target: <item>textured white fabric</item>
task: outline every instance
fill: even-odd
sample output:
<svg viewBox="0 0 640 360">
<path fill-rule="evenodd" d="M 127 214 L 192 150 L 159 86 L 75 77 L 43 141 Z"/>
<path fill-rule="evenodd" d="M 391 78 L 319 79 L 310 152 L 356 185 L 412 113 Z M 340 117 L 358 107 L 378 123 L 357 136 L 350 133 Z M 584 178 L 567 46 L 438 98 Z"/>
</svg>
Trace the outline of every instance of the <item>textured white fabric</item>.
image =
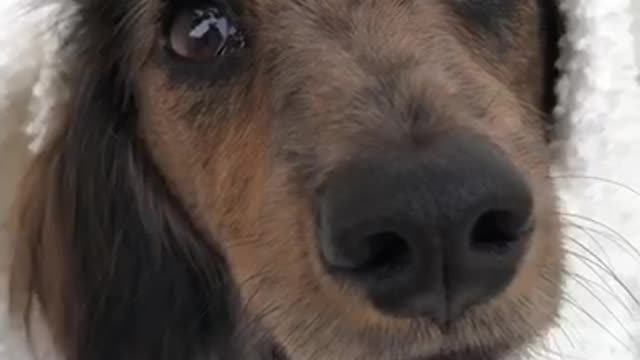
<svg viewBox="0 0 640 360">
<path fill-rule="evenodd" d="M 570 251 L 576 255 L 570 257 L 572 275 L 568 282 L 569 293 L 560 324 L 533 353 L 536 359 L 630 360 L 640 358 L 640 306 L 632 297 L 640 298 L 640 191 L 640 92 L 632 31 L 632 12 L 640 13 L 640 0 L 619 0 L 559 0 L 567 18 L 568 32 L 562 41 L 563 51 L 560 65 L 564 73 L 558 84 L 559 105 L 555 114 L 572 127 L 566 147 L 568 162 L 558 165 L 554 175 L 561 190 L 564 212 L 575 215 L 565 217 L 565 221 L 582 227 L 568 226 L 566 230 Z M 24 14 L 18 19 L 16 9 L 9 9 L 22 0 L 0 0 L 0 157 L 0 220 L 6 218 L 15 183 L 29 157 L 29 149 L 36 151 L 47 138 L 47 133 L 55 125 L 55 105 L 67 97 L 63 80 L 64 69 L 57 63 L 56 50 L 58 43 L 54 33 L 44 31 L 51 28 L 54 13 L 60 10 L 59 4 Z M 21 347 L 21 339 L 10 332 L 4 308 L 6 262 L 0 251 L 0 360 L 31 360 Z M 5 249 L 6 235 L 0 226 L 0 249 Z M 640 35 L 637 31 L 636 46 L 640 49 Z"/>
<path fill-rule="evenodd" d="M 59 79 L 62 75 L 56 55 L 58 40 L 50 30 L 53 25 L 53 14 L 58 11 L 57 4 L 29 11 L 19 6 L 26 2 L 21 0 L 0 0 L 0 247 L 0 360 L 29 360 L 33 358 L 25 349 L 23 338 L 10 331 L 11 327 L 6 313 L 7 277 L 7 270 L 10 253 L 5 225 L 17 180 L 23 171 L 30 157 L 30 150 L 36 150 L 45 139 L 46 129 L 54 126 L 51 114 L 55 109 L 55 104 L 65 97 L 66 89 Z M 38 359 L 51 360 L 51 355 Z"/>
<path fill-rule="evenodd" d="M 561 65 L 565 75 L 557 85 L 561 103 L 556 114 L 572 126 L 567 152 L 568 167 L 559 167 L 556 172 L 564 204 L 565 220 L 581 227 L 567 226 L 567 238 L 574 238 L 568 244 L 572 253 L 570 272 L 580 276 L 570 276 L 569 287 L 561 329 L 552 332 L 546 344 L 549 351 L 543 354 L 539 359 L 608 359 L 623 360 L 640 359 L 640 304 L 634 299 L 640 299 L 640 156 L 640 91 L 633 32 L 640 46 L 639 26 L 632 27 L 632 9 L 640 16 L 640 3 L 627 0 L 563 0 L 562 7 L 567 16 L 568 30 L 562 44 L 564 48 Z"/>
</svg>

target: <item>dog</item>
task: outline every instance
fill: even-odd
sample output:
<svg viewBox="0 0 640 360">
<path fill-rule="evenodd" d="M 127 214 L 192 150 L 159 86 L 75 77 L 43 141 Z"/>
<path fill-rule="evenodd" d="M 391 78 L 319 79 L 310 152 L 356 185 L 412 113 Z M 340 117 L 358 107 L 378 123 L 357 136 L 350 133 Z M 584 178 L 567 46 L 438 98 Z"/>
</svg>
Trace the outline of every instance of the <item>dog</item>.
<svg viewBox="0 0 640 360">
<path fill-rule="evenodd" d="M 509 356 L 521 357 L 554 323 L 562 294 L 564 257 L 554 186 L 549 178 L 553 142 L 554 66 L 561 23 L 554 0 L 110 0 L 68 0 L 75 8 L 62 55 L 72 75 L 67 79 L 71 96 L 53 138 L 35 158 L 22 181 L 16 207 L 11 288 L 13 313 L 27 320 L 39 307 L 57 350 L 64 360 L 359 360 L 497 360 Z"/>
</svg>

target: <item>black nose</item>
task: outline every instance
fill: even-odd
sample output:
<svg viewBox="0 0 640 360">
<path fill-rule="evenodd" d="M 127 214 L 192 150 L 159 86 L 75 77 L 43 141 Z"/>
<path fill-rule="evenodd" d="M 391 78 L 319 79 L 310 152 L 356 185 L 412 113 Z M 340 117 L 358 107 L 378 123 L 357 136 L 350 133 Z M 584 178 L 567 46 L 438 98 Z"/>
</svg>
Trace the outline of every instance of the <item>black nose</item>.
<svg viewBox="0 0 640 360">
<path fill-rule="evenodd" d="M 385 312 L 401 316 L 427 316 L 440 323 L 448 322 L 473 305 L 485 302 L 498 294 L 509 285 L 525 252 L 528 235 L 532 229 L 532 196 L 523 178 L 506 156 L 487 140 L 475 136 L 458 134 L 440 137 L 423 150 L 391 154 L 355 161 L 335 172 L 319 191 L 316 207 L 321 255 L 330 273 L 363 289 L 377 308 Z"/>
</svg>

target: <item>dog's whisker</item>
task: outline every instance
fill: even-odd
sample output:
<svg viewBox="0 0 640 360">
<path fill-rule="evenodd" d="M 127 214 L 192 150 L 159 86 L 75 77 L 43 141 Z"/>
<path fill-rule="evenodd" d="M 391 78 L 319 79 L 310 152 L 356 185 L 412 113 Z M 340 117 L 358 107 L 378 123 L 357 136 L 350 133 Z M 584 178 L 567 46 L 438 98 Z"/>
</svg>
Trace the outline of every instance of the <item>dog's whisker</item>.
<svg viewBox="0 0 640 360">
<path fill-rule="evenodd" d="M 265 318 L 269 317 L 276 314 L 284 312 L 283 306 L 275 301 L 269 301 L 266 305 L 262 305 L 260 310 L 255 314 L 250 316 L 250 320 L 243 327 L 248 330 L 253 330 L 258 324 L 262 324 Z M 269 335 L 269 333 L 265 332 L 265 335 Z"/>
<path fill-rule="evenodd" d="M 314 360 L 323 356 L 323 354 L 327 349 L 331 349 L 332 345 L 337 343 L 342 335 L 339 331 L 332 331 L 332 336 L 327 338 L 325 342 L 319 346 L 315 345 L 316 349 L 312 354 L 311 352 L 310 360 Z M 316 333 L 319 331 L 332 328 L 335 321 L 329 321 L 325 320 L 325 324 L 321 327 L 316 327 Z M 311 333 L 307 338 L 307 343 L 311 341 L 314 337 L 315 333 Z"/>
<path fill-rule="evenodd" d="M 289 343 L 293 337 L 299 335 L 300 333 L 304 334 L 308 334 L 312 333 L 317 330 L 315 327 L 318 321 L 322 319 L 322 315 L 323 315 L 321 311 L 317 311 L 310 319 L 303 321 L 297 322 L 299 323 L 293 326 L 286 337 L 284 337 L 282 341 L 285 343 Z M 311 338 L 313 336 L 309 335 L 307 337 Z"/>
<path fill-rule="evenodd" d="M 216 306 L 212 303 L 209 303 L 202 311 L 200 318 L 201 318 L 208 315 L 207 314 L 211 311 L 213 306 Z M 255 274 L 255 275 L 248 278 L 244 280 L 244 282 L 248 282 L 252 280 L 259 279 L 262 277 L 262 274 Z M 256 292 L 257 294 L 257 290 L 256 288 Z"/>
<path fill-rule="evenodd" d="M 565 294 L 561 297 L 564 303 L 570 306 L 591 321 L 602 330 L 606 332 L 610 337 L 627 350 L 632 351 L 632 350 L 626 341 L 625 341 L 618 336 L 608 327 L 600 320 L 584 308 L 569 295 Z M 633 336 L 629 333 L 625 334 L 630 337 Z"/>
<path fill-rule="evenodd" d="M 599 255 L 584 244 L 573 237 L 567 235 L 567 239 L 575 246 L 582 250 L 585 253 L 580 253 L 574 250 L 570 249 L 565 250 L 567 254 L 581 261 L 585 265 L 589 265 L 588 267 L 596 274 L 602 274 L 602 272 L 607 275 L 628 294 L 635 303 L 640 304 L 640 302 L 635 294 L 613 269 L 613 267 L 605 262 L 600 255 Z M 604 281 L 605 279 L 601 278 L 606 285 L 609 282 Z M 593 267 L 598 269 L 601 271 L 597 271 Z"/>
<path fill-rule="evenodd" d="M 598 289 L 608 295 L 615 300 L 617 304 L 625 308 L 628 314 L 632 314 L 634 310 L 627 303 L 621 296 L 618 292 L 614 291 L 611 287 L 604 285 L 589 278 L 579 273 L 568 270 L 564 270 L 563 272 L 566 276 L 568 278 L 574 281 L 581 283 L 580 287 L 581 286 L 586 290 L 595 292 L 594 288 Z M 602 277 L 601 280 L 604 281 Z"/>
<path fill-rule="evenodd" d="M 559 180 L 574 181 L 579 180 L 600 182 L 601 183 L 609 185 L 612 185 L 627 191 L 636 196 L 640 197 L 640 190 L 638 190 L 633 187 L 618 181 L 598 176 L 587 175 L 573 174 L 553 174 L 548 177 L 553 180 Z"/>
<path fill-rule="evenodd" d="M 265 318 L 275 315 L 284 311 L 281 304 L 274 300 L 271 300 L 262 304 L 258 307 L 253 309 L 249 314 L 242 314 L 247 317 L 240 325 L 240 327 L 236 330 L 239 334 L 248 333 L 255 337 L 254 333 L 257 328 L 262 335 L 260 340 L 265 339 L 270 339 L 271 337 L 269 330 L 261 326 Z"/>
<path fill-rule="evenodd" d="M 234 330 L 238 334 L 250 333 L 247 338 L 252 338 L 256 336 L 254 333 L 256 329 L 259 329 L 260 334 L 256 334 L 260 337 L 253 342 L 256 343 L 264 339 L 268 339 L 270 337 L 266 330 L 256 324 L 260 324 L 264 316 L 267 316 L 274 312 L 278 311 L 279 305 L 273 301 L 262 305 L 261 311 L 249 311 L 251 303 L 254 297 L 258 295 L 262 288 L 264 281 L 265 273 L 256 273 L 240 281 L 238 285 L 241 295 L 244 288 L 249 287 L 249 284 L 256 282 L 257 286 L 251 288 L 251 294 L 242 301 L 239 312 L 242 316 L 246 316 L 247 318 L 240 322 L 239 326 Z"/>
<path fill-rule="evenodd" d="M 573 237 L 567 235 L 567 239 L 573 246 L 579 249 L 566 249 L 565 251 L 567 255 L 576 257 L 580 260 L 588 259 L 592 261 L 587 262 L 583 262 L 594 274 L 598 275 L 602 275 L 602 271 L 603 272 L 608 275 L 613 277 L 615 274 L 613 268 L 596 253 L 591 250 L 582 243 Z M 581 249 L 584 253 L 577 251 Z M 600 279 L 604 281 L 604 278 L 600 277 Z"/>
<path fill-rule="evenodd" d="M 629 334 L 631 334 L 631 332 L 627 326 L 623 322 L 617 314 L 612 310 L 611 306 L 606 303 L 597 293 L 584 282 L 577 278 L 571 278 L 576 284 L 589 293 L 591 297 L 597 301 L 602 307 L 620 327 L 622 329 Z M 620 304 L 627 308 L 628 313 L 632 314 L 631 310 L 628 306 L 624 306 L 624 302 L 617 298 Z"/>
<path fill-rule="evenodd" d="M 577 229 L 583 234 L 588 237 L 592 241 L 590 245 L 596 246 L 598 253 L 604 257 L 602 260 L 607 266 L 612 267 L 611 259 L 609 258 L 609 254 L 604 247 L 604 245 L 601 241 L 597 241 L 596 235 L 604 236 L 604 235 L 597 233 L 592 232 L 588 227 L 582 226 L 575 223 L 571 221 L 564 220 L 563 223 L 566 228 L 570 228 Z M 570 240 L 574 242 L 578 242 L 578 239 L 574 236 L 567 236 Z M 586 248 L 588 247 L 580 242 L 582 248 Z M 592 251 L 590 252 L 596 253 L 596 251 Z M 610 241 L 615 241 L 614 239 Z"/>
<path fill-rule="evenodd" d="M 640 249 L 633 245 L 629 239 L 628 239 L 621 233 L 610 226 L 604 223 L 580 214 L 575 214 L 564 212 L 557 212 L 560 217 L 571 219 L 573 224 L 577 225 L 574 220 L 579 220 L 584 221 L 588 223 L 596 225 L 604 229 L 615 236 L 622 244 L 618 244 L 622 249 L 631 251 L 634 255 L 640 258 Z M 579 225 L 585 228 L 595 230 L 595 229 L 586 227 L 583 225 Z M 626 248 L 621 245 L 626 245 Z M 613 241 L 615 239 L 609 239 Z"/>
<path fill-rule="evenodd" d="M 544 344 L 542 349 L 531 349 L 529 352 L 529 357 L 532 359 L 539 359 L 543 358 L 546 360 L 551 360 L 555 359 L 562 360 L 591 360 L 584 357 L 571 354 L 557 350 L 550 349 L 548 344 Z M 557 343 L 554 345 L 559 349 L 561 348 L 561 344 Z M 552 355 L 552 358 L 548 357 Z"/>
<path fill-rule="evenodd" d="M 637 297 L 634 293 L 629 287 L 612 269 L 608 267 L 600 261 L 599 262 L 599 257 L 595 256 L 596 260 L 590 258 L 584 255 L 568 250 L 567 254 L 586 264 L 587 263 L 603 271 L 607 275 L 625 292 L 634 303 L 640 304 L 640 302 Z"/>
<path fill-rule="evenodd" d="M 604 248 L 600 248 L 602 255 L 593 250 L 588 246 L 574 236 L 566 235 L 566 239 L 570 242 L 568 245 L 572 245 L 573 249 L 567 248 L 566 250 L 569 252 L 580 253 L 576 251 L 581 251 L 583 255 L 589 256 L 594 259 L 605 268 L 612 273 L 614 273 L 612 264 L 610 263 L 610 259 L 606 258 L 609 262 L 602 258 L 607 254 Z M 590 236 L 596 244 L 598 242 L 591 236 Z M 578 228 L 581 230 L 584 230 L 583 226 Z"/>
<path fill-rule="evenodd" d="M 560 351 L 562 347 L 558 341 L 556 340 L 554 336 L 551 335 L 547 337 L 546 342 L 540 342 L 534 347 L 532 346 L 526 349 L 526 353 L 521 357 L 524 359 L 538 359 L 542 358 L 551 360 L 558 359 L 564 359 L 566 354 Z"/>
<path fill-rule="evenodd" d="M 243 300 L 241 307 L 240 313 L 243 314 L 247 313 L 249 308 L 252 301 L 259 293 L 264 283 L 263 280 L 265 276 L 264 273 L 258 272 L 244 279 L 237 285 L 239 289 L 241 294 L 244 288 L 248 286 L 248 284 L 255 281 L 259 284 L 253 288 L 252 293 L 247 298 Z"/>
<path fill-rule="evenodd" d="M 576 342 L 570 335 L 564 326 L 565 322 L 562 318 L 563 316 L 562 314 L 558 314 L 558 319 L 557 317 L 554 321 L 555 328 L 558 329 L 567 342 L 572 348 L 576 348 Z M 543 276 L 543 280 L 549 283 L 554 285 L 558 285 L 558 281 L 547 276 Z M 553 339 L 558 347 L 558 348 L 562 348 L 558 344 L 556 339 Z"/>
<path fill-rule="evenodd" d="M 557 330 L 558 329 L 569 345 L 570 348 L 575 349 L 576 347 L 576 343 L 577 343 L 569 333 L 566 328 L 566 327 L 558 323 L 556 326 Z M 558 340 L 552 337 L 553 340 L 555 345 L 558 350 L 555 351 L 555 353 L 559 355 L 562 354 L 559 350 L 563 348 L 563 347 L 559 342 Z M 547 350 L 551 351 L 551 348 Z"/>
<path fill-rule="evenodd" d="M 295 353 L 299 350 L 307 347 L 308 343 L 314 340 L 318 331 L 327 331 L 328 326 L 336 320 L 327 318 L 323 314 L 323 310 L 319 309 L 309 320 L 301 321 L 297 324 L 289 329 L 287 334 L 281 339 L 282 344 L 284 344 Z M 318 348 L 326 351 L 326 346 L 318 346 Z M 300 302 L 304 301 L 304 298 L 300 298 L 296 301 Z M 327 346 L 334 340 L 327 340 Z"/>
<path fill-rule="evenodd" d="M 594 235 L 599 235 L 600 237 L 612 242 L 618 245 L 619 249 L 626 252 L 630 256 L 634 256 L 638 260 L 640 260 L 640 249 L 633 245 L 626 237 L 622 237 L 607 231 L 584 225 L 573 223 L 573 228 L 578 228 L 587 235 L 605 252 L 602 242 L 596 241 Z"/>
</svg>

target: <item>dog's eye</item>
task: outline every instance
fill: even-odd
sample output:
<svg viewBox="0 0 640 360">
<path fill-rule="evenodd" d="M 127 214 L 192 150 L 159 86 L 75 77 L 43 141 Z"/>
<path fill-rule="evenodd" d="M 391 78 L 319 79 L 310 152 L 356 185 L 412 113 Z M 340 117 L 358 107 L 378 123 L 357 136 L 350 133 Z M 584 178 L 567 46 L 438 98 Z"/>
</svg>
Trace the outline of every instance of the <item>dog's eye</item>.
<svg viewBox="0 0 640 360">
<path fill-rule="evenodd" d="M 234 51 L 243 48 L 245 44 L 244 36 L 236 19 L 229 9 L 223 6 L 209 5 L 205 7 L 194 9 L 184 9 L 179 11 L 170 24 L 168 31 L 168 45 L 171 52 L 184 59 L 196 62 L 209 62 Z"/>
</svg>

